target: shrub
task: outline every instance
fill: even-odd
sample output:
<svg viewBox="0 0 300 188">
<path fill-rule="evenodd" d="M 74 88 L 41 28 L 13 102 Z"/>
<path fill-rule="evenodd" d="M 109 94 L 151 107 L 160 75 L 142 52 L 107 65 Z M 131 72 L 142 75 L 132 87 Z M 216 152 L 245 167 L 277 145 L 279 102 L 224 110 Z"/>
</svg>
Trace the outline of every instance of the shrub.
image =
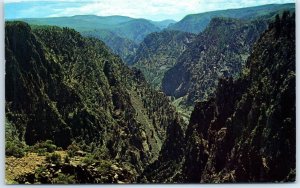
<svg viewBox="0 0 300 188">
<path fill-rule="evenodd" d="M 57 148 L 55 144 L 54 145 L 53 141 L 49 140 L 47 140 L 43 142 L 39 142 L 34 145 L 32 149 L 33 149 L 34 152 L 38 152 L 39 153 L 38 151 L 41 149 L 44 149 L 42 150 L 46 152 L 50 152 L 50 153 L 55 151 Z"/>
<path fill-rule="evenodd" d="M 94 155 L 90 154 L 89 154 L 81 161 L 84 163 L 88 165 L 92 164 L 93 163 L 97 162 L 97 161 L 94 157 Z"/>
<path fill-rule="evenodd" d="M 98 171 L 101 172 L 109 172 L 111 170 L 111 166 L 113 165 L 112 161 L 106 160 L 100 160 L 100 164 L 97 168 Z"/>
<path fill-rule="evenodd" d="M 67 174 L 59 173 L 57 177 L 53 179 L 52 183 L 55 184 L 74 184 L 76 183 L 75 178 L 75 177 L 76 176 Z"/>
<path fill-rule="evenodd" d="M 46 154 L 47 153 L 47 149 L 45 148 L 40 148 L 35 151 L 39 156 L 42 156 Z"/>
<path fill-rule="evenodd" d="M 56 164 L 60 164 L 61 162 L 61 155 L 57 153 L 51 153 L 53 154 L 48 154 L 46 157 L 46 161 L 50 163 Z"/>
<path fill-rule="evenodd" d="M 13 156 L 19 158 L 23 157 L 25 154 L 25 145 L 23 143 L 16 141 L 6 141 L 6 147 L 5 154 L 8 156 Z"/>
<path fill-rule="evenodd" d="M 70 159 L 68 155 L 66 155 L 64 159 L 64 163 L 70 163 Z"/>
<path fill-rule="evenodd" d="M 67 150 L 68 154 L 70 157 L 74 157 L 76 153 L 76 152 L 80 150 L 79 146 L 76 145 L 76 143 L 72 143 L 72 144 L 68 146 Z"/>
<path fill-rule="evenodd" d="M 34 174 L 36 179 L 38 179 L 43 176 L 43 173 L 47 172 L 47 171 L 46 167 L 42 166 L 40 167 L 39 167 L 36 169 Z"/>
</svg>

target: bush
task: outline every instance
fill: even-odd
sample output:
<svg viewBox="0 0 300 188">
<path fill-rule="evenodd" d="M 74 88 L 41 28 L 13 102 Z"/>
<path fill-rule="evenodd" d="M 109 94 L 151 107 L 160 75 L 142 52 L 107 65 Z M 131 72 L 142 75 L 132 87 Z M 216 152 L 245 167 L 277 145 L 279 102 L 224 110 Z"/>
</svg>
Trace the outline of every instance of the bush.
<svg viewBox="0 0 300 188">
<path fill-rule="evenodd" d="M 54 145 L 53 141 L 49 140 L 47 140 L 43 142 L 39 142 L 35 144 L 32 148 L 33 153 L 34 152 L 41 153 L 41 154 L 43 153 L 50 152 L 50 153 L 54 152 L 57 148 L 55 144 Z"/>
<path fill-rule="evenodd" d="M 76 176 L 67 174 L 59 173 L 57 177 L 53 179 L 53 182 L 51 183 L 56 184 L 74 184 L 76 183 L 75 178 L 75 177 Z"/>
<path fill-rule="evenodd" d="M 79 146 L 76 145 L 76 143 L 73 143 L 67 147 L 68 152 L 67 150 L 69 156 L 72 157 L 74 157 L 76 153 L 76 152 L 80 150 Z"/>
<path fill-rule="evenodd" d="M 100 160 L 100 164 L 97 168 L 98 171 L 101 172 L 107 172 L 111 171 L 111 166 L 113 165 L 112 161 L 106 160 Z"/>
<path fill-rule="evenodd" d="M 94 158 L 94 155 L 90 154 L 89 154 L 81 161 L 84 163 L 88 165 L 92 164 L 96 162 L 98 161 Z"/>
<path fill-rule="evenodd" d="M 47 171 L 46 167 L 44 166 L 40 166 L 42 167 L 38 167 L 35 172 L 36 175 L 42 174 L 42 173 Z"/>
<path fill-rule="evenodd" d="M 6 141 L 6 148 L 5 152 L 6 156 L 13 156 L 19 158 L 23 157 L 25 154 L 25 145 L 23 143 L 16 141 Z"/>
<path fill-rule="evenodd" d="M 46 157 L 46 161 L 50 163 L 56 164 L 60 164 L 61 162 L 61 155 L 57 153 L 51 153 L 53 154 L 48 154 Z"/>
<path fill-rule="evenodd" d="M 64 163 L 70 163 L 70 159 L 68 155 L 66 155 L 64 159 Z"/>
</svg>

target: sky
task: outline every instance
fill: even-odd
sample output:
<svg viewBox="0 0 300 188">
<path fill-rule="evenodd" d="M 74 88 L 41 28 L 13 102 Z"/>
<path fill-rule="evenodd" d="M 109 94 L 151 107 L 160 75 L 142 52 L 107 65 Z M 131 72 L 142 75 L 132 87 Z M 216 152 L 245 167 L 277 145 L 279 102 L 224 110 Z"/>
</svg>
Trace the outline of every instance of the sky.
<svg viewBox="0 0 300 188">
<path fill-rule="evenodd" d="M 226 9 L 248 7 L 274 3 L 279 4 L 295 2 L 294 0 L 38 0 L 4 0 L 5 6 L 5 19 L 28 18 L 57 17 L 79 15 L 94 15 L 103 16 L 118 15 L 127 16 L 135 18 L 144 18 L 156 21 L 171 19 L 178 21 L 188 14 L 192 14 L 217 10 L 222 10 Z"/>
</svg>

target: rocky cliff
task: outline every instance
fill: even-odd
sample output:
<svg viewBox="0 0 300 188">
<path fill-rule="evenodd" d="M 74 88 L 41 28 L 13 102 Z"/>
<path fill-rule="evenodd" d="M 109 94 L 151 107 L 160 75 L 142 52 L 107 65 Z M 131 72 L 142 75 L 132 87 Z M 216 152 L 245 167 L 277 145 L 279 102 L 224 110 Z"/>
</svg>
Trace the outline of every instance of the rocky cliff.
<svg viewBox="0 0 300 188">
<path fill-rule="evenodd" d="M 174 133 L 167 138 L 167 140 L 177 137 L 177 140 L 184 140 L 184 144 L 178 144 L 178 148 L 174 148 L 174 152 L 183 149 L 184 155 L 174 159 L 170 158 L 165 161 L 156 161 L 153 168 L 144 172 L 142 179 L 156 182 L 200 182 L 204 183 L 239 182 L 295 182 L 296 154 L 295 83 L 295 15 L 285 12 L 280 20 L 278 15 L 276 19 L 262 35 L 254 47 L 245 67 L 239 77 L 235 81 L 231 77 L 220 79 L 214 97 L 202 102 L 197 103 L 193 112 L 185 135 Z M 159 158 L 168 158 L 166 153 L 163 149 Z M 172 143 L 167 149 L 172 148 Z M 166 176 L 163 180 L 159 178 Z M 155 170 L 155 174 L 150 172 Z M 166 171 L 171 172 L 166 175 Z"/>
<path fill-rule="evenodd" d="M 146 36 L 142 43 L 140 43 L 139 47 L 134 55 L 130 58 L 129 62 L 132 66 L 137 68 L 141 70 L 145 76 L 146 79 L 154 88 L 159 89 L 161 88 L 162 80 L 166 72 L 175 65 L 178 57 L 186 50 L 188 45 L 194 40 L 196 35 L 189 33 L 182 32 L 176 31 L 164 31 L 152 33 Z"/>
<path fill-rule="evenodd" d="M 250 54 L 253 45 L 261 34 L 267 27 L 267 23 L 264 21 L 258 21 L 252 22 L 223 18 L 215 18 L 210 23 L 206 30 L 202 33 L 200 33 L 188 48 L 177 60 L 176 65 L 166 72 L 162 82 L 162 89 L 166 95 L 173 96 L 176 98 L 182 98 L 182 104 L 193 105 L 196 100 L 202 101 L 209 98 L 215 90 L 218 83 L 218 78 L 223 76 L 227 77 L 230 76 L 235 77 L 238 75 Z"/>
<path fill-rule="evenodd" d="M 153 90 L 148 85 L 140 71 L 127 68 L 122 62 L 120 58 L 112 54 L 103 43 L 95 39 L 88 39 L 71 29 L 48 26 L 31 28 L 27 24 L 20 22 L 7 22 L 5 43 L 6 49 L 6 114 L 8 130 L 15 130 L 14 134 L 7 134 L 8 137 L 17 136 L 18 140 L 28 146 L 32 146 L 50 139 L 56 146 L 66 149 L 73 145 L 77 145 L 79 149 L 92 154 L 97 158 L 125 163 L 137 172 L 141 171 L 147 164 L 157 159 L 161 147 L 165 139 L 166 129 L 177 117 L 175 110 L 164 95 Z M 14 139 L 7 138 L 7 150 L 17 147 Z"/>
</svg>

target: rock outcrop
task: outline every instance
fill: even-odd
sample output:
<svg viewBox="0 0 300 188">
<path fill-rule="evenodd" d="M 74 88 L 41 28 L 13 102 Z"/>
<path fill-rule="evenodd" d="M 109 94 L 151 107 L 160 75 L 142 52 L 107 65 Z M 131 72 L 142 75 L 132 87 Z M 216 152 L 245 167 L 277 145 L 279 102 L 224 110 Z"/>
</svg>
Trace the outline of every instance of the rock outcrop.
<svg viewBox="0 0 300 188">
<path fill-rule="evenodd" d="M 80 149 L 93 148 L 88 151 L 92 153 L 96 151 L 101 154 L 101 159 L 112 160 L 134 164 L 137 171 L 141 171 L 149 163 L 157 159 L 160 150 L 165 138 L 167 126 L 176 119 L 176 113 L 169 100 L 161 93 L 154 90 L 148 85 L 140 71 L 130 69 L 123 64 L 120 58 L 112 54 L 100 40 L 83 38 L 79 33 L 71 29 L 48 26 L 31 29 L 29 25 L 22 22 L 6 22 L 6 45 L 6 117 L 9 124 L 16 133 L 19 140 L 30 146 L 48 140 L 52 140 L 56 146 L 66 148 L 73 143 L 84 146 Z"/>
<path fill-rule="evenodd" d="M 168 178 L 161 181 L 160 176 L 164 176 L 167 170 L 174 171 L 169 176 L 176 182 L 197 183 L 248 182 L 295 182 L 296 164 L 296 139 L 295 84 L 295 14 L 284 12 L 281 20 L 278 15 L 276 19 L 262 35 L 254 47 L 252 53 L 248 59 L 246 65 L 238 79 L 234 80 L 230 77 L 220 79 L 214 97 L 206 101 L 197 103 L 193 112 L 185 135 L 181 138 L 175 134 L 178 140 L 184 140 L 184 144 L 178 144 L 178 147 L 183 146 L 184 154 L 181 161 L 182 165 L 175 172 L 173 163 L 180 165 L 177 159 L 168 159 L 169 166 L 160 171 L 160 167 L 168 163 L 159 160 L 154 163 L 158 163 L 155 178 L 159 181 L 168 182 Z M 166 158 L 170 152 L 162 150 L 159 158 Z M 153 177 L 151 172 L 145 170 L 144 179 Z M 172 144 L 169 145 L 168 149 L 172 148 Z M 177 147 L 174 151 L 179 151 Z"/>
</svg>

